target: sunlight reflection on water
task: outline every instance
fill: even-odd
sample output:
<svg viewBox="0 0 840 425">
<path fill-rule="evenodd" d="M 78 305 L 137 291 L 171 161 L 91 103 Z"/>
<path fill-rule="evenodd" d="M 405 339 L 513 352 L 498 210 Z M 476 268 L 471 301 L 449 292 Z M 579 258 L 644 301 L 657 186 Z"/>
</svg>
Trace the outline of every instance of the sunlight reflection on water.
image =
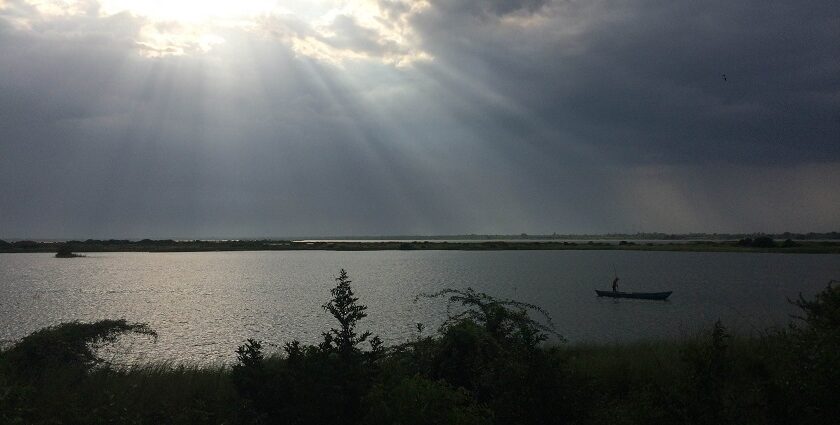
<svg viewBox="0 0 840 425">
<path fill-rule="evenodd" d="M 428 333 L 440 323 L 447 309 L 443 300 L 413 300 L 417 294 L 452 287 L 473 289 L 540 305 L 552 314 L 558 331 L 572 342 L 611 342 L 688 335 L 720 318 L 729 327 L 745 332 L 785 323 L 794 310 L 785 299 L 817 292 L 840 273 L 839 257 L 830 255 L 700 253 L 606 251 L 451 251 L 301 252 L 96 253 L 80 259 L 57 259 L 48 254 L 0 254 L 0 341 L 14 340 L 42 327 L 66 321 L 117 318 L 149 323 L 160 335 L 155 343 L 146 338 L 129 338 L 109 351 L 107 358 L 202 363 L 233 362 L 235 348 L 249 336 L 279 345 L 293 338 L 313 344 L 333 322 L 322 309 L 339 268 L 347 268 L 357 295 L 370 309 L 362 325 L 380 335 L 386 343 L 398 343 L 416 336 L 416 322 L 424 322 Z M 597 299 L 592 289 L 608 287 L 616 268 L 624 291 L 674 290 L 669 302 Z"/>
</svg>

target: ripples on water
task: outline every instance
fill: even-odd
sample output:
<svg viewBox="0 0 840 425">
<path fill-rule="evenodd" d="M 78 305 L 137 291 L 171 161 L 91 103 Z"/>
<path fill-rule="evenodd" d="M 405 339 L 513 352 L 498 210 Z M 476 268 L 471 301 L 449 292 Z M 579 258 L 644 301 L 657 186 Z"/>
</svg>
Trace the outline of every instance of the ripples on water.
<svg viewBox="0 0 840 425">
<path fill-rule="evenodd" d="M 822 255 L 605 251 L 482 251 L 266 252 L 158 253 L 104 253 L 76 259 L 57 259 L 48 254 L 0 254 L 0 340 L 14 340 L 42 327 L 66 321 L 117 318 L 149 323 L 160 335 L 155 344 L 145 338 L 132 338 L 117 347 L 114 356 L 193 363 L 232 362 L 235 348 L 250 336 L 280 345 L 294 338 L 309 343 L 317 342 L 322 332 L 334 324 L 322 309 L 340 267 L 348 270 L 359 301 L 368 306 L 368 317 L 361 323 L 389 343 L 399 343 L 415 336 L 417 322 L 425 323 L 433 331 L 446 314 L 443 300 L 414 300 L 417 294 L 449 287 L 471 287 L 493 295 L 538 304 L 551 313 L 558 331 L 572 342 L 616 342 L 690 334 L 720 318 L 730 327 L 746 332 L 785 323 L 794 310 L 785 299 L 818 292 L 831 279 L 840 276 L 840 256 Z M 592 289 L 609 287 L 615 269 L 620 273 L 622 291 L 675 291 L 669 302 L 597 299 Z"/>
</svg>

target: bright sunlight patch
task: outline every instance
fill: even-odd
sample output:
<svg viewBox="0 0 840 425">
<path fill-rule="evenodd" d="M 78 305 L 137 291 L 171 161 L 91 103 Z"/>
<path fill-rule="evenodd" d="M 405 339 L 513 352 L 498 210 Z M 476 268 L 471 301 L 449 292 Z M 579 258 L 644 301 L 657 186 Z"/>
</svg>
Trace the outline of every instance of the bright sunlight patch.
<svg viewBox="0 0 840 425">
<path fill-rule="evenodd" d="M 158 57 L 205 53 L 226 42 L 229 34 L 240 33 L 272 39 L 286 44 L 298 54 L 338 65 L 346 61 L 363 60 L 375 60 L 399 66 L 431 58 L 419 49 L 416 38 L 408 22 L 408 16 L 427 7 L 427 3 L 422 1 L 397 0 L 386 2 L 370 0 L 131 0 L 22 0 L 0 3 L 0 10 L 14 8 L 15 21 L 20 25 L 28 27 L 41 20 L 81 17 L 89 19 L 107 18 L 125 14 L 141 24 L 133 40 L 143 56 Z"/>
</svg>

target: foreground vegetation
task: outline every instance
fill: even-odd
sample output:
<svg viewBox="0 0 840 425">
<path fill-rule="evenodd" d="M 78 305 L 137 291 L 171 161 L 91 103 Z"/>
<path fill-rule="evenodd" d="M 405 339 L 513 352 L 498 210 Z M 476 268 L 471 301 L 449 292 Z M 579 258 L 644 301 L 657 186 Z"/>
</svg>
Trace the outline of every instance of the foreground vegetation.
<svg viewBox="0 0 840 425">
<path fill-rule="evenodd" d="M 693 339 L 610 346 L 583 346 L 545 345 L 546 337 L 555 332 L 549 317 L 537 306 L 492 297 L 469 290 L 448 290 L 420 296 L 445 300 L 460 307 L 438 330 L 427 335 L 419 323 L 415 339 L 393 347 L 384 347 L 378 337 L 360 329 L 367 310 L 354 295 L 347 274 L 342 270 L 324 310 L 336 318 L 337 326 L 324 332 L 322 343 L 308 347 L 292 340 L 278 353 L 264 353 L 262 341 L 249 340 L 235 351 L 237 363 L 231 367 L 195 367 L 155 365 L 116 369 L 97 357 L 94 348 L 127 332 L 156 337 L 149 327 L 120 320 L 91 323 L 68 323 L 34 332 L 0 354 L 0 423 L 93 423 L 372 424 L 840 424 L 836 400 L 840 378 L 840 288 L 830 285 L 812 300 L 796 300 L 803 316 L 786 329 L 751 338 L 730 336 L 722 323 Z"/>
</svg>

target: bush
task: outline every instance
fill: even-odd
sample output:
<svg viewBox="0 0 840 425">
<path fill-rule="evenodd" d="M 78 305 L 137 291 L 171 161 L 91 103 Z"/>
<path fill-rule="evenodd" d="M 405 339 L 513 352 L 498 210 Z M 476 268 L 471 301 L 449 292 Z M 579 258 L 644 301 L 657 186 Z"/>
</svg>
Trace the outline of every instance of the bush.
<svg viewBox="0 0 840 425">
<path fill-rule="evenodd" d="M 421 294 L 416 297 L 415 302 L 420 298 L 447 298 L 450 310 L 453 304 L 459 304 L 464 308 L 462 312 L 449 316 L 441 327 L 441 332 L 445 333 L 448 327 L 461 324 L 466 320 L 481 326 L 494 338 L 498 341 L 525 348 L 532 349 L 552 335 L 563 341 L 563 337 L 555 331 L 550 315 L 543 309 L 535 305 L 518 301 L 499 299 L 483 293 L 479 293 L 468 287 L 466 290 L 446 289 L 430 294 Z M 530 313 L 534 313 L 542 317 L 546 323 L 540 322 L 531 318 Z"/>
<path fill-rule="evenodd" d="M 342 269 L 331 292 L 332 298 L 321 307 L 336 319 L 339 326 L 323 333 L 323 342 L 317 346 L 303 346 L 296 340 L 284 345 L 285 356 L 277 356 L 266 359 L 263 355 L 261 342 L 252 340 L 237 349 L 238 362 L 233 371 L 234 382 L 244 401 L 244 415 L 254 418 L 257 423 L 284 423 L 299 424 L 322 423 L 357 423 L 364 413 L 362 400 L 372 384 L 377 371 L 375 363 L 382 352 L 381 341 L 377 336 L 370 339 L 371 352 L 363 353 L 359 346 L 371 336 L 370 332 L 357 333 L 358 322 L 365 317 L 367 307 L 359 303 L 352 290 L 351 283 L 346 271 Z"/>
<path fill-rule="evenodd" d="M 200 368 L 155 366 L 127 369 L 112 369 L 97 356 L 95 347 L 125 333 L 154 334 L 146 325 L 115 321 L 64 324 L 37 331 L 0 354 L 0 423 L 79 423 L 380 424 L 543 424 L 566 423 L 589 424 L 840 424 L 836 406 L 837 384 L 840 380 L 840 290 L 832 284 L 813 298 L 791 301 L 801 309 L 801 320 L 785 329 L 749 339 L 730 334 L 719 321 L 708 333 L 688 340 L 571 348 L 541 344 L 554 331 L 549 318 L 537 307 L 468 290 L 445 290 L 426 297 L 442 297 L 459 310 L 451 314 L 435 335 L 425 336 L 421 324 L 414 340 L 385 349 L 378 338 L 356 331 L 367 310 L 354 295 L 346 272 L 341 272 L 325 308 L 340 324 L 326 333 L 320 345 L 304 345 L 295 340 L 284 345 L 282 354 L 265 355 L 263 342 L 251 338 L 238 348 L 235 367 Z M 370 342 L 371 350 L 362 349 L 363 342 Z"/>
<path fill-rule="evenodd" d="M 756 237 L 752 242 L 752 247 L 767 248 L 771 248 L 776 246 L 775 242 L 772 238 L 768 237 Z"/>
<path fill-rule="evenodd" d="M 579 416 L 581 401 L 578 383 L 571 376 L 565 356 L 558 348 L 542 348 L 538 345 L 553 334 L 562 342 L 563 338 L 554 331 L 550 316 L 542 309 L 534 305 L 511 300 L 502 300 L 467 288 L 463 290 L 448 289 L 432 294 L 421 294 L 421 297 L 431 298 L 446 297 L 450 304 L 459 304 L 465 310 L 449 317 L 441 327 L 439 340 L 418 341 L 419 346 L 431 344 L 431 366 L 430 377 L 470 391 L 478 402 L 485 404 L 493 411 L 497 423 L 514 424 L 538 424 L 570 421 Z M 534 320 L 529 313 L 541 316 L 545 323 Z"/>
<path fill-rule="evenodd" d="M 34 241 L 27 240 L 23 241 L 17 241 L 12 243 L 13 248 L 24 249 L 31 249 L 38 248 L 39 244 Z"/>
<path fill-rule="evenodd" d="M 466 390 L 455 388 L 443 381 L 433 381 L 417 374 L 394 383 L 377 384 L 365 399 L 369 409 L 363 421 L 365 424 L 377 425 L 399 424 L 404 425 L 467 425 L 492 424 L 492 415 L 489 409 L 480 406 Z"/>
<path fill-rule="evenodd" d="M 783 371 L 780 385 L 789 395 L 786 399 L 792 403 L 790 410 L 797 412 L 797 418 L 801 418 L 800 423 L 840 423 L 840 412 L 836 407 L 840 378 L 840 287 L 834 286 L 835 281 L 831 281 L 825 290 L 817 294 L 813 300 L 807 300 L 801 296 L 793 303 L 801 309 L 804 315 L 797 318 L 804 322 L 804 326 L 792 325 L 786 339 L 790 357 L 784 364 L 790 366 Z"/>
<path fill-rule="evenodd" d="M 114 341 L 118 336 L 128 333 L 157 336 L 147 325 L 128 323 L 124 320 L 105 320 L 93 323 L 72 322 L 46 328 L 34 332 L 0 354 L 0 423 L 79 423 L 81 418 L 91 413 L 83 407 L 89 400 L 81 389 L 90 382 L 90 373 L 94 366 L 104 364 L 103 360 L 96 354 L 96 346 Z"/>
<path fill-rule="evenodd" d="M 92 323 L 71 322 L 45 328 L 32 333 L 24 338 L 7 351 L 2 353 L 2 359 L 7 367 L 10 368 L 9 375 L 30 378 L 36 377 L 55 369 L 70 370 L 85 372 L 104 361 L 96 354 L 95 345 L 112 342 L 121 335 L 131 333 L 156 337 L 156 332 L 143 323 L 129 323 L 124 320 L 104 320 Z"/>
<path fill-rule="evenodd" d="M 686 415 L 695 423 L 712 425 L 722 423 L 726 417 L 726 393 L 732 372 L 732 368 L 727 341 L 730 337 L 722 323 L 718 320 L 714 326 L 708 341 L 695 346 L 690 346 L 683 354 L 688 367 L 687 386 L 685 403 L 687 408 Z"/>
</svg>

